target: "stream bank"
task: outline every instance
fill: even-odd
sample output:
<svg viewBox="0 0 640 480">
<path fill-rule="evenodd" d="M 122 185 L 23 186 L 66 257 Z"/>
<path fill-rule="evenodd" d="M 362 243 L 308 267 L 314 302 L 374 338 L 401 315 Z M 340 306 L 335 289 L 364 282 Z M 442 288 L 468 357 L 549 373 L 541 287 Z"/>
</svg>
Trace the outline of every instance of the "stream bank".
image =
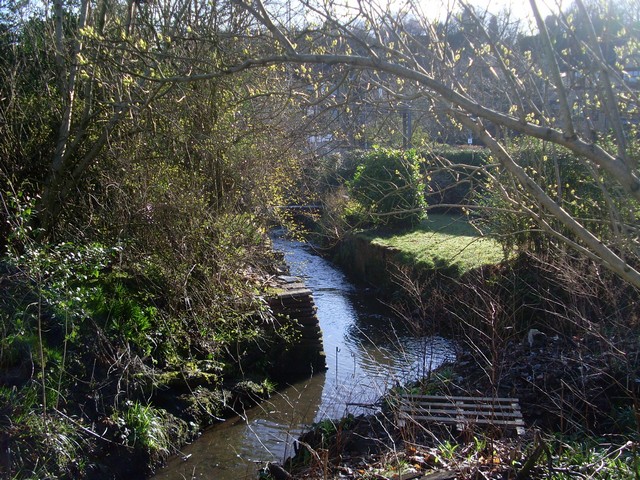
<svg viewBox="0 0 640 480">
<path fill-rule="evenodd" d="M 357 279 L 366 280 L 380 291 L 392 292 L 391 297 L 416 331 L 437 333 L 447 331 L 455 338 L 463 338 L 458 359 L 443 370 L 449 381 L 446 395 L 517 396 L 521 399 L 523 413 L 528 424 L 555 431 L 609 430 L 633 417 L 631 406 L 635 397 L 640 393 L 636 373 L 640 367 L 637 329 L 640 324 L 640 304 L 637 292 L 620 288 L 615 277 L 606 277 L 590 264 L 582 261 L 559 263 L 557 258 L 522 253 L 498 264 L 488 265 L 457 275 L 449 269 L 430 269 L 414 264 L 407 265 L 416 290 L 402 292 L 403 285 L 390 281 L 399 264 L 407 264 L 405 252 L 372 242 L 366 236 L 352 235 L 332 252 L 343 268 Z"/>
<path fill-rule="evenodd" d="M 270 295 L 266 299 L 272 315 L 272 322 L 262 327 L 266 335 L 253 345 L 240 347 L 235 353 L 239 372 L 220 383 L 221 368 L 217 363 L 204 361 L 186 362 L 180 371 L 159 373 L 149 381 L 148 394 L 154 409 L 162 412 L 162 432 L 158 429 L 158 435 L 168 439 L 175 452 L 179 452 L 179 456 L 173 458 L 180 462 L 191 454 L 184 454 L 182 448 L 199 439 L 206 430 L 218 424 L 223 425 L 220 430 L 224 432 L 249 410 L 256 407 L 276 393 L 277 382 L 284 384 L 326 370 L 326 356 L 323 349 L 321 332 L 311 291 L 296 277 L 278 275 L 270 279 Z M 152 470 L 157 467 L 162 459 L 148 455 L 143 449 L 128 449 L 112 442 L 110 449 L 105 448 L 93 471 L 92 478 L 116 479 L 123 478 L 147 478 Z"/>
<path fill-rule="evenodd" d="M 394 391 L 386 397 L 386 408 L 374 415 L 344 418 L 329 425 L 320 424 L 300 436 L 300 450 L 284 464 L 293 479 L 359 479 L 483 480 L 567 478 L 622 479 L 635 478 L 639 473 L 637 450 L 640 446 L 635 410 L 626 391 L 611 379 L 620 378 L 621 370 L 600 354 L 605 346 L 601 338 L 591 335 L 567 340 L 554 337 L 512 344 L 497 366 L 501 372 L 499 385 L 492 384 L 487 366 L 472 352 L 467 352 L 433 372 L 429 377 Z M 497 426 L 482 428 L 472 425 L 463 430 L 434 423 L 400 423 L 394 407 L 395 392 L 448 396 L 501 397 L 518 398 L 527 427 L 521 436 Z M 638 353 L 636 340 L 624 342 L 625 346 L 635 348 L 634 355 Z"/>
<path fill-rule="evenodd" d="M 296 478 L 402 478 L 441 479 L 548 478 L 555 466 L 569 476 L 588 474 L 595 478 L 632 478 L 637 475 L 638 417 L 640 343 L 637 334 L 639 321 L 637 293 L 616 287 L 615 279 L 607 278 L 587 262 L 562 259 L 561 269 L 557 258 L 522 254 L 502 264 L 484 267 L 454 278 L 445 275 L 442 282 L 432 280 L 421 284 L 429 289 L 420 298 L 412 297 L 405 311 L 420 331 L 438 332 L 445 328 L 461 341 L 463 348 L 456 360 L 440 367 L 419 381 L 406 384 L 404 388 L 414 394 L 518 398 L 527 429 L 523 437 L 504 436 L 500 429 L 472 429 L 466 433 L 428 423 L 408 430 L 397 423 L 391 409 L 377 415 L 342 419 L 329 426 L 320 425 L 302 435 L 300 452 L 287 465 Z M 402 253 L 372 244 L 361 236 L 348 244 L 342 255 L 361 279 L 389 281 L 389 267 Z M 587 451 L 599 462 L 584 459 Z M 567 452 L 575 452 L 576 458 L 567 458 Z"/>
<path fill-rule="evenodd" d="M 451 342 L 438 337 L 416 337 L 404 329 L 402 322 L 392 316 L 369 291 L 363 291 L 350 284 L 342 273 L 302 243 L 276 238 L 273 245 L 284 252 L 287 262 L 291 267 L 291 274 L 304 279 L 306 287 L 312 291 L 322 332 L 328 370 L 317 373 L 276 392 L 255 407 L 237 405 L 236 416 L 211 427 L 195 442 L 183 448 L 181 457 L 171 459 L 167 468 L 158 472 L 154 479 L 212 478 L 223 479 L 254 478 L 259 465 L 268 461 L 280 462 L 293 453 L 293 441 L 313 423 L 350 414 L 357 415 L 376 410 L 379 397 L 392 386 L 418 378 L 452 357 L 453 349 Z"/>
</svg>

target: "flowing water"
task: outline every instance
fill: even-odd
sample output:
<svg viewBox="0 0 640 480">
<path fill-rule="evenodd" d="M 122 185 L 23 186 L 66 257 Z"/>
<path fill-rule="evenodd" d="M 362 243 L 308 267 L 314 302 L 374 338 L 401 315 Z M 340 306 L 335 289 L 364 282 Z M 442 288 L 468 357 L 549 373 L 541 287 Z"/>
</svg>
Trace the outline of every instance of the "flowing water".
<svg viewBox="0 0 640 480">
<path fill-rule="evenodd" d="M 415 338 L 404 329 L 401 321 L 391 316 L 389 311 L 377 302 L 373 293 L 353 286 L 338 269 L 311 250 L 306 244 L 275 237 L 273 247 L 284 252 L 293 275 L 303 278 L 308 288 L 312 291 L 322 332 L 328 370 L 296 383 L 280 391 L 259 405 L 240 412 L 234 417 L 209 429 L 194 443 L 183 448 L 183 458 L 173 458 L 165 469 L 156 474 L 155 480 L 177 480 L 197 478 L 226 480 L 256 477 L 257 468 L 266 461 L 282 461 L 292 454 L 292 442 L 312 423 L 327 418 L 339 418 L 349 413 L 356 414 L 375 411 L 375 402 L 391 387 L 422 376 L 452 356 L 453 348 L 449 342 L 439 337 Z"/>
</svg>

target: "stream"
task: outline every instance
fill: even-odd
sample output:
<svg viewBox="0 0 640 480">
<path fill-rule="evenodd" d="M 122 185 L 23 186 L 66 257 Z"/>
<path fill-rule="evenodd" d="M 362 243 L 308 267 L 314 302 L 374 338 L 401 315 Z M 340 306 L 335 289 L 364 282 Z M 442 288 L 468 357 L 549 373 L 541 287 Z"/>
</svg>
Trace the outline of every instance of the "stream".
<svg viewBox="0 0 640 480">
<path fill-rule="evenodd" d="M 315 254 L 307 244 L 277 237 L 273 241 L 275 250 L 283 251 L 292 275 L 303 278 L 308 288 L 312 291 L 322 332 L 328 370 L 293 384 L 277 392 L 268 400 L 206 430 L 200 438 L 182 449 L 182 456 L 172 458 L 167 466 L 154 476 L 154 480 L 214 479 L 226 480 L 246 478 L 255 480 L 257 470 L 267 461 L 282 461 L 293 453 L 293 441 L 313 423 L 326 418 L 338 418 L 348 414 L 372 413 L 376 402 L 389 388 L 422 376 L 454 355 L 452 343 L 440 337 L 416 338 L 408 333 L 399 319 L 392 317 L 388 309 L 381 305 L 370 291 L 357 288 L 347 280 L 343 273 L 325 259 Z M 351 405 L 373 404 L 371 408 Z"/>
</svg>

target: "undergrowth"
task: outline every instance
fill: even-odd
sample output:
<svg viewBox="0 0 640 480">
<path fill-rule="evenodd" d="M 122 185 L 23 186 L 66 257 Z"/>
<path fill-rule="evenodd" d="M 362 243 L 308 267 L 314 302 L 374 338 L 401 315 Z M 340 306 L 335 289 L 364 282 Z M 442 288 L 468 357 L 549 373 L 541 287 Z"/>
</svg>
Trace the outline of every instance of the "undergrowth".
<svg viewBox="0 0 640 480">
<path fill-rule="evenodd" d="M 93 478 L 148 474 L 151 468 L 222 413 L 229 397 L 223 392 L 238 381 L 244 381 L 243 366 L 264 384 L 251 398 L 272 392 L 267 370 L 255 365 L 242 365 L 253 351 L 267 351 L 270 344 L 282 342 L 263 297 L 269 291 L 261 284 L 263 272 L 248 262 L 265 245 L 264 232 L 248 216 L 225 217 L 222 223 L 207 219 L 209 232 L 217 231 L 216 236 L 203 239 L 213 249 L 209 260 L 188 268 L 188 275 L 176 282 L 176 275 L 188 267 L 179 261 L 161 262 L 152 253 L 128 242 L 110 245 L 84 240 L 49 243 L 40 243 L 29 222 L 32 208 L 14 208 L 10 217 L 13 230 L 0 264 L 0 475 L 9 478 Z M 175 400 L 186 391 L 197 392 L 191 400 Z M 260 261 L 269 264 L 268 255 Z M 241 387 L 236 395 L 245 395 Z"/>
<path fill-rule="evenodd" d="M 303 478 L 415 478 L 440 471 L 444 478 L 469 479 L 640 479 L 637 372 L 639 355 L 637 292 L 589 259 L 560 248 L 543 252 L 515 251 L 505 261 L 502 246 L 494 241 L 497 260 L 484 266 L 480 252 L 471 258 L 479 264 L 462 272 L 443 263 L 442 279 L 435 281 L 433 275 L 416 275 L 417 252 L 425 249 L 425 240 L 445 239 L 427 228 L 426 232 L 367 234 L 368 240 L 385 244 L 396 252 L 414 252 L 401 261 L 387 264 L 387 273 L 402 293 L 391 300 L 392 307 L 417 335 L 431 335 L 446 330 L 461 342 L 458 361 L 444 366 L 416 384 L 406 387 L 410 393 L 420 395 L 500 397 L 518 398 L 527 429 L 523 436 L 508 436 L 496 426 L 459 431 L 428 422 L 409 425 L 397 420 L 392 397 L 380 415 L 361 419 L 355 423 L 384 424 L 382 431 L 374 426 L 332 432 L 333 438 L 322 424 L 303 437 L 305 466 L 293 463 L 296 474 Z M 429 219 L 439 225 L 432 230 L 450 231 L 456 236 L 473 238 L 472 225 L 431 214 Z M 355 443 L 380 446 L 365 453 L 354 451 L 348 440 L 356 437 L 370 440 Z M 437 266 L 433 260 L 424 263 L 431 269 Z"/>
</svg>

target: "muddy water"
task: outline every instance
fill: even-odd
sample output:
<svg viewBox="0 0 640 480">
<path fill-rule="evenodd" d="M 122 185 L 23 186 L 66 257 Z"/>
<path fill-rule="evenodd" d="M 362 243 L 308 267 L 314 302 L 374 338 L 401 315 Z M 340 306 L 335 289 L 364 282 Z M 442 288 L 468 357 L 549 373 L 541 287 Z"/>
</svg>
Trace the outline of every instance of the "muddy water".
<svg viewBox="0 0 640 480">
<path fill-rule="evenodd" d="M 304 278 L 307 287 L 312 290 L 322 331 L 328 370 L 296 383 L 279 392 L 258 406 L 239 412 L 237 416 L 209 429 L 197 441 L 183 449 L 183 458 L 173 458 L 169 465 L 155 476 L 154 480 L 211 479 L 227 480 L 256 477 L 256 471 L 265 461 L 281 461 L 292 453 L 292 442 L 312 423 L 325 418 L 337 418 L 349 413 L 357 414 L 375 410 L 351 404 L 375 404 L 378 398 L 393 385 L 419 377 L 440 364 L 453 354 L 452 345 L 440 337 L 415 338 L 402 328 L 402 323 L 381 306 L 372 293 L 354 288 L 341 272 L 302 243 L 276 238 L 274 247 L 284 252 L 292 274 Z"/>
</svg>

